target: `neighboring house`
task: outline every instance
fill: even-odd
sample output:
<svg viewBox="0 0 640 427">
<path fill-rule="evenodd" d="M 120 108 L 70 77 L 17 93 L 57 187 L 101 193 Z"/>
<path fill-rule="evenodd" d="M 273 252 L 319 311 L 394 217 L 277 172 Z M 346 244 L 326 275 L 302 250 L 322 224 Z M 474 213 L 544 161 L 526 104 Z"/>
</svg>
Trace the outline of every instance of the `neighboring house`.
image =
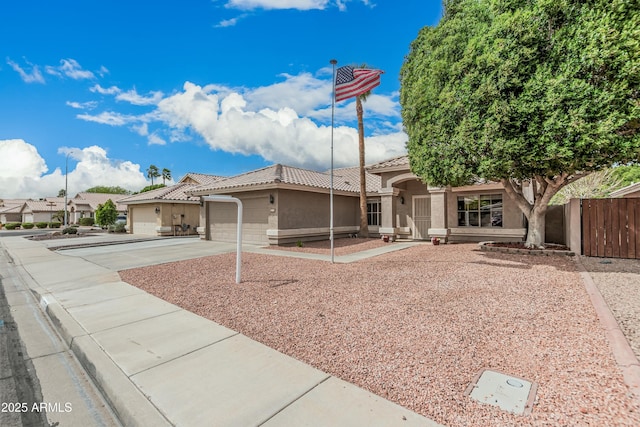
<svg viewBox="0 0 640 427">
<path fill-rule="evenodd" d="M 195 234 L 199 224 L 200 198 L 186 193 L 198 185 L 212 183 L 222 178 L 218 176 L 192 173 L 187 173 L 176 185 L 164 187 L 120 199 L 119 203 L 127 207 L 127 228 L 129 233 L 156 236 Z"/>
<path fill-rule="evenodd" d="M 610 197 L 615 198 L 636 198 L 640 197 L 640 183 L 635 183 L 622 188 L 615 191 L 610 194 Z"/>
<path fill-rule="evenodd" d="M 64 198 L 51 197 L 49 198 L 38 200 L 27 200 L 22 206 L 20 210 L 21 220 L 18 222 L 26 223 L 51 222 L 54 215 L 56 215 L 58 211 L 64 211 Z"/>
<path fill-rule="evenodd" d="M 241 199 L 243 205 L 243 241 L 247 243 L 274 244 L 301 241 L 328 239 L 330 234 L 330 173 L 313 171 L 278 164 L 232 177 L 220 179 L 210 184 L 201 185 L 189 191 L 193 196 L 228 195 Z M 359 167 L 334 170 L 334 237 L 341 237 L 358 232 L 360 219 L 359 198 Z M 233 203 L 202 202 L 198 232 L 204 240 L 236 241 L 237 207 Z M 379 202 L 380 178 L 375 175 L 367 174 L 367 194 L 371 199 L 369 205 L 370 233 L 376 236 L 380 218 L 377 208 Z"/>
<path fill-rule="evenodd" d="M 437 237 L 450 241 L 483 241 L 487 240 L 520 241 L 526 236 L 524 216 L 518 207 L 511 201 L 500 183 L 486 183 L 457 187 L 437 187 L 424 184 L 410 169 L 408 156 L 402 156 L 367 167 L 368 171 L 381 177 L 381 188 L 379 192 L 381 203 L 381 222 L 379 234 L 419 240 Z"/>
<path fill-rule="evenodd" d="M 22 222 L 22 217 L 21 210 L 28 199 L 0 199 L 0 223 L 4 224 L 18 222 Z"/>
<path fill-rule="evenodd" d="M 68 206 L 69 216 L 68 220 L 69 224 L 74 224 L 79 222 L 80 218 L 95 218 L 95 213 L 99 205 L 103 205 L 107 200 L 111 199 L 115 203 L 118 215 L 126 215 L 127 211 L 127 207 L 118 202 L 123 198 L 128 197 L 127 195 L 119 194 L 81 192 L 75 195 L 75 197 L 68 199 Z"/>
</svg>

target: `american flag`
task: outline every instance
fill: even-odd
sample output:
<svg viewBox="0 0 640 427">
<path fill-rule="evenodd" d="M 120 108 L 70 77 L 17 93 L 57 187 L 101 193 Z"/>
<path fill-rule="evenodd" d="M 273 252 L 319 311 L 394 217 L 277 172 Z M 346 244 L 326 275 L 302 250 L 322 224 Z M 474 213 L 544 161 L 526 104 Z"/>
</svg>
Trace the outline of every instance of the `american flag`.
<svg viewBox="0 0 640 427">
<path fill-rule="evenodd" d="M 358 96 L 371 90 L 380 84 L 380 76 L 383 72 L 382 70 L 361 68 L 355 68 L 351 66 L 344 66 L 337 69 L 335 87 L 335 100 L 336 102 L 353 97 Z"/>
</svg>

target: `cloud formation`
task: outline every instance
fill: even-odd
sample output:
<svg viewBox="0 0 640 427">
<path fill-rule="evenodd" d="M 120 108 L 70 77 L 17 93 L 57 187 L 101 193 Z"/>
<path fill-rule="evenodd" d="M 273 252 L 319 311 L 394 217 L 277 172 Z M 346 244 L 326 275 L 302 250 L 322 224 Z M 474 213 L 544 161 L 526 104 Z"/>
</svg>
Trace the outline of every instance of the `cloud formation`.
<svg viewBox="0 0 640 427">
<path fill-rule="evenodd" d="M 169 142 L 188 141 L 194 134 L 200 136 L 212 149 L 237 154 L 262 156 L 267 161 L 320 170 L 330 163 L 330 151 L 317 149 L 329 145 L 331 137 L 331 69 L 321 69 L 316 75 L 306 72 L 296 75 L 282 74 L 283 80 L 270 85 L 256 88 L 232 88 L 219 85 L 202 86 L 189 82 L 184 83 L 182 91 L 166 96 L 156 91 L 142 98 L 133 91 L 126 92 L 116 87 L 104 88 L 98 85 L 91 88 L 92 92 L 114 96 L 115 100 L 136 105 L 150 105 L 154 110 L 140 115 L 125 114 L 114 111 L 105 111 L 95 114 L 82 113 L 76 116 L 80 119 L 113 126 L 129 126 L 131 131 L 147 138 L 148 145 L 164 145 Z M 398 93 L 389 96 L 372 94 L 365 103 L 365 125 L 374 136 L 366 139 L 367 162 L 371 163 L 404 154 L 407 137 L 400 125 Z M 337 104 L 334 113 L 335 120 L 334 137 L 335 154 L 334 161 L 337 167 L 357 165 L 358 136 L 356 128 L 346 125 L 356 120 L 355 103 L 352 99 Z M 123 98 L 125 93 L 134 95 Z"/>
<path fill-rule="evenodd" d="M 64 172 L 59 167 L 49 174 L 47 165 L 34 146 L 21 139 L 0 140 L 0 186 L 3 198 L 38 198 L 48 196 L 56 196 L 65 185 Z M 128 161 L 116 161 L 109 159 L 105 150 L 97 146 L 82 148 L 76 148 L 64 147 L 58 150 L 61 156 L 69 155 L 68 188 L 69 196 L 73 196 L 77 193 L 98 185 L 118 186 L 131 190 L 137 191 L 148 184 L 138 165 Z"/>
</svg>

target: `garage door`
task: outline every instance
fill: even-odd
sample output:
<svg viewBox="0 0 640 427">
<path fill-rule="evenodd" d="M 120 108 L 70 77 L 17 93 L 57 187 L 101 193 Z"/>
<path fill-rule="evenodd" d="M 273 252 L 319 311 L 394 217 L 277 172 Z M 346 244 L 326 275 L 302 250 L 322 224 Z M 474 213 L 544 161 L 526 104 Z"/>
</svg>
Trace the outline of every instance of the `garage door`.
<svg viewBox="0 0 640 427">
<path fill-rule="evenodd" d="M 131 217 L 132 230 L 132 234 L 149 235 L 157 236 L 157 226 L 158 228 L 157 220 L 158 216 L 155 212 L 155 208 L 152 206 L 148 207 L 139 206 L 141 207 L 132 207 L 131 211 L 132 219 Z"/>
</svg>

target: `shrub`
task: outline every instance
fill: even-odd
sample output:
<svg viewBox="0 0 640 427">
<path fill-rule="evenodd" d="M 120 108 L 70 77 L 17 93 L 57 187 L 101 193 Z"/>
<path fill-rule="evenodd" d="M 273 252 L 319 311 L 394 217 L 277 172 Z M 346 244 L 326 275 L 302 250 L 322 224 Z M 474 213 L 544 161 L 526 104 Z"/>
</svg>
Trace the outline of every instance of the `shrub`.
<svg viewBox="0 0 640 427">
<path fill-rule="evenodd" d="M 82 226 L 90 226 L 94 225 L 94 219 L 89 217 L 85 218 L 80 218 L 79 220 L 79 224 Z"/>
<path fill-rule="evenodd" d="M 78 231 L 77 228 L 73 227 L 68 227 L 63 229 L 62 234 L 77 234 Z"/>
<path fill-rule="evenodd" d="M 35 226 L 40 229 L 46 228 L 48 225 L 48 223 L 46 222 L 39 222 L 35 223 Z"/>
<path fill-rule="evenodd" d="M 14 230 L 21 227 L 21 223 L 17 222 L 15 223 L 7 223 L 5 226 L 6 229 L 9 230 Z"/>
<path fill-rule="evenodd" d="M 50 228 L 60 228 L 61 224 L 61 222 L 58 222 L 54 221 L 49 224 Z"/>
<path fill-rule="evenodd" d="M 125 224 L 121 223 L 117 223 L 117 224 L 109 226 L 108 229 L 109 232 L 123 233 L 126 232 Z"/>
<path fill-rule="evenodd" d="M 34 224 L 32 223 L 23 223 L 22 226 L 23 229 L 32 229 L 34 226 Z"/>
</svg>

